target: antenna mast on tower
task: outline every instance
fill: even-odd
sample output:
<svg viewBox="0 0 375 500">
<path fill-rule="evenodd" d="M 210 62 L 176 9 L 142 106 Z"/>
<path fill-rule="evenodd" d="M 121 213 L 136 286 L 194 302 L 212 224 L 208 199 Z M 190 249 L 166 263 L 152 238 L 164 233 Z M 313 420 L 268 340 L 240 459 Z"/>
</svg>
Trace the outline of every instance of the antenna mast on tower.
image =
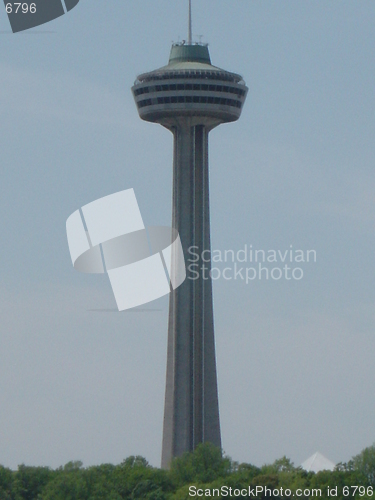
<svg viewBox="0 0 375 500">
<path fill-rule="evenodd" d="M 188 38 L 188 44 L 191 45 L 192 43 L 192 4 L 191 0 L 189 0 L 189 21 Z"/>
</svg>

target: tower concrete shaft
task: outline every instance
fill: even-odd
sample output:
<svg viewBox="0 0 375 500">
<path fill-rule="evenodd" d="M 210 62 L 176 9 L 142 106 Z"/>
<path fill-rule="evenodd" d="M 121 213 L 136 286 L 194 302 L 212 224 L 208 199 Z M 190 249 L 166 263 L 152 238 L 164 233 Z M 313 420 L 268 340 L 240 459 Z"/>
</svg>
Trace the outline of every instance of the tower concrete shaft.
<svg viewBox="0 0 375 500">
<path fill-rule="evenodd" d="M 209 177 L 208 160 L 208 133 L 215 127 L 222 123 L 235 121 L 239 118 L 248 90 L 241 76 L 223 70 L 212 65 L 207 46 L 199 44 L 177 44 L 172 46 L 169 64 L 161 69 L 139 76 L 132 89 L 141 119 L 161 124 L 174 134 L 173 201 L 172 225 L 179 232 L 187 266 L 187 278 L 183 284 L 171 293 L 169 315 L 167 365 L 162 460 L 162 468 L 168 468 L 172 459 L 194 449 L 199 443 L 210 442 L 221 448 L 214 333 L 210 249 Z"/>
<path fill-rule="evenodd" d="M 209 180 L 208 163 L 208 127 L 202 123 L 198 125 L 191 117 L 180 118 L 173 129 L 174 141 L 173 210 L 173 225 L 179 232 L 187 265 L 193 265 L 194 273 L 187 272 L 188 277 L 182 285 L 171 293 L 170 300 L 168 338 L 167 371 L 162 458 L 162 467 L 168 467 L 172 458 L 194 450 L 197 444 L 208 441 L 221 448 L 215 352 L 212 294 L 212 283 L 210 277 L 210 248 Z"/>
</svg>

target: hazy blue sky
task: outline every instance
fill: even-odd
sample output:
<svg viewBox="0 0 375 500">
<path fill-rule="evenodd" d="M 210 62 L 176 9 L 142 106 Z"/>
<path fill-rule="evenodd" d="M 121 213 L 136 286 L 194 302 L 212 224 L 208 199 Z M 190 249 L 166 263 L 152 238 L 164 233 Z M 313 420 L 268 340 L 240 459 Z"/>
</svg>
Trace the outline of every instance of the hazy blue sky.
<svg viewBox="0 0 375 500">
<path fill-rule="evenodd" d="M 214 130 L 210 138 L 210 169 L 213 249 L 240 249 L 246 244 L 258 249 L 315 249 L 318 262 L 303 265 L 303 280 L 214 281 L 214 299 L 219 391 L 223 449 L 235 459 L 260 465 L 286 455 L 298 464 L 318 450 L 334 462 L 344 461 L 375 441 L 374 352 L 375 348 L 374 269 L 375 200 L 374 46 L 375 3 L 371 0 L 225 0 L 194 1 L 194 34 L 209 42 L 213 64 L 243 74 L 250 90 L 241 120 Z M 69 215 L 84 204 L 123 189 L 134 188 L 146 225 L 171 224 L 172 135 L 161 127 L 140 121 L 130 90 L 136 75 L 167 64 L 171 42 L 187 37 L 187 0 L 83 0 L 68 14 L 31 32 L 12 35 L 5 11 L 0 9 L 1 252 L 0 463 L 14 468 L 21 463 L 57 466 L 78 458 L 86 465 L 108 462 L 118 463 L 131 454 L 143 455 L 154 465 L 160 465 L 165 376 L 168 298 L 145 306 L 157 310 L 114 313 L 92 310 L 116 308 L 107 276 L 83 275 L 73 270 L 66 241 L 65 222 Z"/>
</svg>

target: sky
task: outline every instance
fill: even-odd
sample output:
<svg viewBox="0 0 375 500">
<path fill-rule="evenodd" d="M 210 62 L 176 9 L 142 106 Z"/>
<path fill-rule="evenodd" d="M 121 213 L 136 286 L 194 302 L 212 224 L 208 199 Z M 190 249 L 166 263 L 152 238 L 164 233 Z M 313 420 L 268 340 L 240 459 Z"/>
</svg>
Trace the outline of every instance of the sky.
<svg viewBox="0 0 375 500">
<path fill-rule="evenodd" d="M 260 465 L 287 455 L 297 466 L 317 450 L 334 462 L 346 461 L 375 441 L 375 399 L 373 395 L 375 334 L 374 246 L 375 192 L 374 1 L 341 0 L 203 0 L 193 1 L 194 37 L 209 43 L 213 65 L 242 74 L 250 90 L 240 121 L 220 126 L 210 133 L 210 182 L 212 249 L 222 251 L 247 249 L 316 251 L 316 261 L 289 264 L 302 269 L 303 279 L 214 279 L 214 312 L 221 426 L 223 450 L 235 460 Z M 187 0 L 82 0 L 69 14 L 32 30 L 13 35 L 5 11 L 0 9 L 0 117 L 1 163 L 0 201 L 1 221 L 0 302 L 0 464 L 15 469 L 20 463 L 57 467 L 71 460 L 82 460 L 85 466 L 103 463 L 119 463 L 130 455 L 143 455 L 153 466 L 160 466 L 166 361 L 168 298 L 160 299 L 138 309 L 119 313 L 106 275 L 83 275 L 73 269 L 66 238 L 65 221 L 78 207 L 124 189 L 134 188 L 145 225 L 171 225 L 172 135 L 160 126 L 140 121 L 130 89 L 137 75 L 167 64 L 171 43 L 187 37 Z M 264 263 L 270 270 L 281 263 Z M 218 263 L 219 272 L 227 264 Z"/>
</svg>

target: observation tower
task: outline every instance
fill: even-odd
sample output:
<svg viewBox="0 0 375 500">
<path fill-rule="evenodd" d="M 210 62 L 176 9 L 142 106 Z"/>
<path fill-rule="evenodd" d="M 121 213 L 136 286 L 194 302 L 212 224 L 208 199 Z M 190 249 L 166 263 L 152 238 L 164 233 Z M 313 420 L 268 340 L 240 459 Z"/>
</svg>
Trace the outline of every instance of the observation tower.
<svg viewBox="0 0 375 500">
<path fill-rule="evenodd" d="M 170 294 L 166 386 L 162 454 L 162 468 L 168 468 L 172 458 L 194 450 L 199 443 L 210 442 L 221 448 L 214 333 L 211 269 L 210 256 L 209 172 L 208 167 L 208 135 L 211 130 L 221 124 L 239 120 L 248 90 L 241 76 L 224 70 L 212 65 L 207 44 L 192 42 L 191 0 L 189 4 L 189 34 L 187 42 L 173 44 L 168 65 L 154 71 L 138 76 L 132 89 L 139 114 L 141 119 L 160 124 L 172 132 L 174 139 L 172 226 L 179 232 L 186 261 L 191 263 L 192 256 L 188 249 L 192 247 L 194 252 L 199 255 L 196 269 L 206 266 L 205 274 L 199 272 L 199 276 L 188 273 L 185 282 Z"/>
</svg>

